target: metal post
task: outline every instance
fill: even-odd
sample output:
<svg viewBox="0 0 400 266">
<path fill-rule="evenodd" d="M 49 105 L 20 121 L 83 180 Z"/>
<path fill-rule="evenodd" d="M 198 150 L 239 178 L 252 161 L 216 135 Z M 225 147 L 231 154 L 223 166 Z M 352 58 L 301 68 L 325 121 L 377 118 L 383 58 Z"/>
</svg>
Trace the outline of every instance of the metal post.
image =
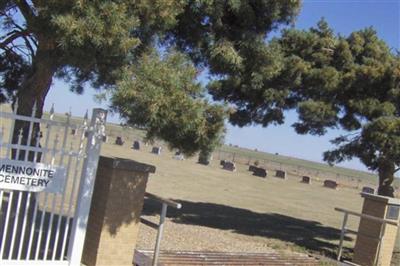
<svg viewBox="0 0 400 266">
<path fill-rule="evenodd" d="M 154 252 L 153 261 L 152 265 L 155 266 L 157 265 L 159 255 L 160 247 L 161 240 L 163 232 L 164 223 L 167 211 L 167 207 L 168 207 L 166 203 L 162 203 L 162 208 L 158 230 L 155 248 Z"/>
<path fill-rule="evenodd" d="M 88 137 L 86 151 L 86 158 L 83 164 L 83 168 L 79 188 L 76 211 L 69 242 L 68 255 L 70 265 L 80 265 L 87 225 L 91 201 L 97 169 L 102 141 L 102 137 L 105 132 L 105 125 L 107 112 L 106 110 L 97 108 L 93 110 L 92 118 L 88 132 Z"/>
<path fill-rule="evenodd" d="M 338 253 L 337 260 L 340 261 L 342 253 L 342 249 L 344 237 L 345 231 L 346 230 L 345 228 L 347 221 L 348 217 L 348 213 L 346 212 L 344 215 L 344 217 L 342 225 L 340 238 L 339 247 Z"/>
</svg>

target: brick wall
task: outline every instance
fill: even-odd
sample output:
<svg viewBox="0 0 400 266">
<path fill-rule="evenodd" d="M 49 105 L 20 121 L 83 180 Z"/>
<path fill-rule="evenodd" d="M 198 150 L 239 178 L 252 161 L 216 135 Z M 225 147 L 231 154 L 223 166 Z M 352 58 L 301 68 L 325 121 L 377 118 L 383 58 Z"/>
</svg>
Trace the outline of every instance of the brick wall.
<svg viewBox="0 0 400 266">
<path fill-rule="evenodd" d="M 378 254 L 379 247 L 377 238 L 380 236 L 381 227 L 381 223 L 373 221 L 369 219 L 362 218 L 359 225 L 358 234 L 354 250 L 354 255 L 353 262 L 354 262 L 360 265 L 374 265 L 374 262 Z M 381 218 L 385 218 L 389 201 L 395 201 L 396 199 L 389 198 L 373 195 L 367 195 L 363 194 L 364 198 L 362 213 L 365 214 Z M 397 226 L 387 224 L 384 233 L 384 237 L 380 249 L 380 265 L 390 265 L 393 250 L 396 238 Z"/>
<path fill-rule="evenodd" d="M 89 266 L 94 265 L 132 265 L 133 253 L 136 243 L 145 190 L 149 173 L 155 173 L 155 167 L 124 159 L 101 157 L 99 163 L 90 212 L 82 259 L 83 263 Z"/>
</svg>

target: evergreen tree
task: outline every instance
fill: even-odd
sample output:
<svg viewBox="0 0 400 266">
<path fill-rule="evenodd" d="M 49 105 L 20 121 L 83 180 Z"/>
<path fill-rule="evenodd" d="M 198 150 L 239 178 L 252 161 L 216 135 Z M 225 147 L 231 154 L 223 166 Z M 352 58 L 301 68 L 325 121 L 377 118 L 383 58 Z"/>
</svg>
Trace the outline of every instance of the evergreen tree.
<svg viewBox="0 0 400 266">
<path fill-rule="evenodd" d="M 291 23 L 298 12 L 300 5 L 299 1 L 290 0 L 274 1 L 264 0 L 260 1 L 181 0 L 103 0 L 95 1 L 73 0 L 68 1 L 54 0 L 43 1 L 37 0 L 6 0 L 0 2 L 1 26 L 4 34 L 0 39 L 0 71 L 1 75 L 0 100 L 7 101 L 19 99 L 18 114 L 29 114 L 35 101 L 38 105 L 37 117 L 41 117 L 44 100 L 55 77 L 62 78 L 71 85 L 71 90 L 81 93 L 86 82 L 97 89 L 115 89 L 117 81 L 124 78 L 126 67 L 136 63 L 150 47 L 173 46 L 188 55 L 198 67 L 208 67 L 216 77 L 230 75 L 232 70 L 245 67 L 253 55 L 262 45 L 267 33 L 283 24 Z M 16 126 L 16 132 L 26 124 L 19 121 Z"/>
<path fill-rule="evenodd" d="M 400 158 L 400 57 L 387 47 L 384 41 L 380 40 L 374 30 L 370 28 L 354 32 L 347 37 L 334 34 L 325 21 L 321 20 L 316 28 L 312 28 L 308 31 L 291 29 L 284 31 L 281 37 L 275 39 L 265 47 L 264 60 L 257 61 L 259 64 L 251 74 L 242 72 L 235 77 L 228 77 L 223 80 L 215 81 L 210 87 L 215 99 L 229 101 L 237 109 L 230 118 L 233 123 L 242 126 L 252 123 L 257 123 L 266 126 L 272 122 L 283 123 L 285 110 L 295 108 L 299 115 L 299 121 L 292 125 L 298 134 L 324 135 L 329 128 L 340 128 L 350 133 L 331 140 L 338 148 L 324 153 L 324 159 L 330 163 L 337 163 L 357 156 L 370 170 L 378 171 L 379 177 L 379 187 L 378 191 L 379 195 L 393 196 L 392 184 L 395 172 L 399 170 Z M 265 73 L 259 73 L 263 68 Z M 253 77 L 249 81 L 246 77 Z"/>
</svg>

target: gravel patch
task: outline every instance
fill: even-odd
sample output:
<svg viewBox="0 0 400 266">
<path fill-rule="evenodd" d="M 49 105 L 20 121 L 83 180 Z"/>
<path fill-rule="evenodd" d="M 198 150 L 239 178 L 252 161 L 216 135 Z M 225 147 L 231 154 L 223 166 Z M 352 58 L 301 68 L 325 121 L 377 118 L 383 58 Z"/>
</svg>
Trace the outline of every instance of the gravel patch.
<svg viewBox="0 0 400 266">
<path fill-rule="evenodd" d="M 161 250 L 188 251 L 208 251 L 231 252 L 264 253 L 269 253 L 273 251 L 281 253 L 298 253 L 291 250 L 291 245 L 282 241 L 256 236 L 249 236 L 235 233 L 229 230 L 222 230 L 201 226 L 175 223 L 170 218 L 166 218 L 164 228 L 164 232 L 161 244 Z M 157 231 L 141 223 L 136 249 L 154 249 L 156 239 Z M 143 218 L 158 224 L 159 216 L 148 216 L 142 215 Z M 277 251 L 274 247 L 278 248 Z"/>
</svg>

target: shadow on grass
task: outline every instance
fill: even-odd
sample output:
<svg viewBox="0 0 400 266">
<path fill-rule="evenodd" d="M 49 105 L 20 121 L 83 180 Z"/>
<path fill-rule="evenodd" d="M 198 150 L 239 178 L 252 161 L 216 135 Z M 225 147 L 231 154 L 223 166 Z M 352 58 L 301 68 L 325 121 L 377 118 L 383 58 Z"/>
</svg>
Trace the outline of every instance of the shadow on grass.
<svg viewBox="0 0 400 266">
<path fill-rule="evenodd" d="M 203 226 L 223 230 L 228 230 L 237 233 L 252 236 L 257 236 L 281 240 L 292 243 L 311 252 L 328 257 L 335 258 L 340 237 L 340 230 L 332 227 L 325 226 L 316 221 L 304 220 L 276 213 L 258 213 L 250 210 L 217 204 L 201 202 L 195 202 L 180 200 L 174 200 L 182 204 L 182 209 L 178 210 L 169 207 L 167 215 L 175 223 Z M 154 215 L 160 213 L 160 205 L 150 200 L 145 200 L 142 215 Z M 344 256 L 348 257 L 349 250 L 345 250 Z M 345 240 L 352 240 L 346 237 Z"/>
</svg>

